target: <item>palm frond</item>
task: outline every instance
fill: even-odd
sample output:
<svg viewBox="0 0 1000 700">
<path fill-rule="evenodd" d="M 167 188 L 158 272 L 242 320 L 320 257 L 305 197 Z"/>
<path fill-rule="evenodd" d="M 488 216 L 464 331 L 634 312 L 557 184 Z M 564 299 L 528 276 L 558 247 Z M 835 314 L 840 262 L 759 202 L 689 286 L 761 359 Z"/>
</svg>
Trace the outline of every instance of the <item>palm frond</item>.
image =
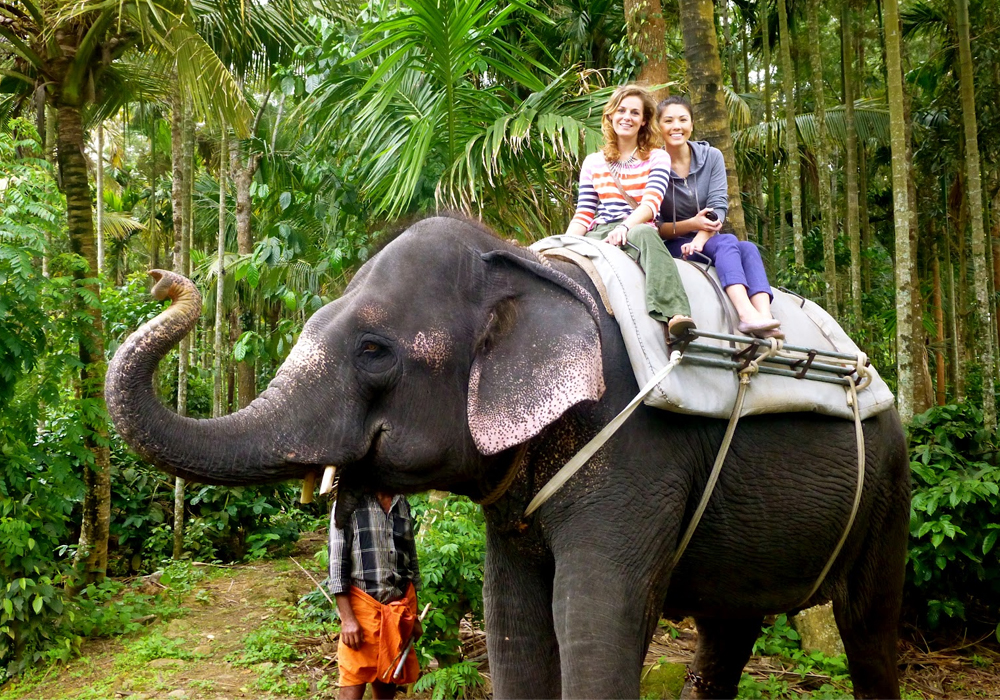
<svg viewBox="0 0 1000 700">
<path fill-rule="evenodd" d="M 943 38 L 953 31 L 951 16 L 945 6 L 940 7 L 927 0 L 917 0 L 908 4 L 900 10 L 904 38 L 923 36 L 938 38 Z"/>
<path fill-rule="evenodd" d="M 183 93 L 191 97 L 197 114 L 207 121 L 220 121 L 230 126 L 240 138 L 248 137 L 253 116 L 233 76 L 206 42 L 190 26 L 182 24 L 173 28 L 170 36 L 175 52 L 178 78 Z"/>
<path fill-rule="evenodd" d="M 135 234 L 146 230 L 146 225 L 132 217 L 130 212 L 105 211 L 103 215 L 103 224 L 105 234 L 118 241 L 123 241 Z"/>
<path fill-rule="evenodd" d="M 888 110 L 883 102 L 871 99 L 863 99 L 855 101 L 855 121 L 858 138 L 884 147 L 889 145 L 889 129 Z M 768 135 L 770 131 L 772 152 L 768 155 L 775 159 L 779 156 L 783 147 L 785 123 L 784 119 L 775 119 L 770 122 L 763 122 L 734 133 L 736 151 L 750 151 L 765 152 L 767 148 Z M 841 105 L 827 110 L 826 115 L 827 128 L 831 138 L 840 145 L 846 147 L 846 126 L 844 118 L 844 107 Z M 812 149 L 816 146 L 817 132 L 814 114 L 809 113 L 796 116 L 797 133 L 801 143 L 807 148 Z"/>
<path fill-rule="evenodd" d="M 730 128 L 734 130 L 740 130 L 748 128 L 753 120 L 752 110 L 745 96 L 737 93 L 727 86 L 725 88 L 725 100 L 730 122 Z"/>
</svg>

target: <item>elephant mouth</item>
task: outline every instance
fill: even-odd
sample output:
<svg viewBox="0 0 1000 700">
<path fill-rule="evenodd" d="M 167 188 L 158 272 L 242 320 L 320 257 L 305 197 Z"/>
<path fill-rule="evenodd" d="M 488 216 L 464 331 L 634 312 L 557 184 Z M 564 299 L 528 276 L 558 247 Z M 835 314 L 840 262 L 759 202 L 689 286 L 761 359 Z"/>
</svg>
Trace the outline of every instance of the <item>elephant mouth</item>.
<svg viewBox="0 0 1000 700">
<path fill-rule="evenodd" d="M 366 474 L 370 478 L 365 480 L 369 487 L 376 487 L 380 481 L 376 478 L 372 479 L 378 472 L 378 457 L 383 437 L 390 429 L 383 423 L 379 423 L 374 428 L 368 441 L 368 448 L 364 455 L 356 459 L 322 461 L 301 465 L 304 469 L 301 503 L 310 503 L 318 478 L 320 485 L 319 495 L 326 495 L 334 491 L 344 475 Z"/>
</svg>

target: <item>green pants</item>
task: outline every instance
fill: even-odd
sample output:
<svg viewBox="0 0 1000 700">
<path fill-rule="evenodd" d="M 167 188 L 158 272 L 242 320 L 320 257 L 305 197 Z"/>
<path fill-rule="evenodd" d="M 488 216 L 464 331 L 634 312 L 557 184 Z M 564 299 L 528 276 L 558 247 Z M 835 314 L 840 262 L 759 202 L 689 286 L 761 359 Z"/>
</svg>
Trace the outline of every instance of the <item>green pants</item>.
<svg viewBox="0 0 1000 700">
<path fill-rule="evenodd" d="M 632 259 L 637 261 L 646 274 L 646 304 L 649 315 L 658 321 L 666 322 L 674 315 L 690 316 L 690 306 L 674 260 L 654 226 L 647 224 L 641 224 L 632 228 L 628 234 L 628 242 L 633 245 L 622 248 Z M 586 237 L 599 240 L 603 240 L 619 222 L 599 225 L 587 233 Z"/>
</svg>

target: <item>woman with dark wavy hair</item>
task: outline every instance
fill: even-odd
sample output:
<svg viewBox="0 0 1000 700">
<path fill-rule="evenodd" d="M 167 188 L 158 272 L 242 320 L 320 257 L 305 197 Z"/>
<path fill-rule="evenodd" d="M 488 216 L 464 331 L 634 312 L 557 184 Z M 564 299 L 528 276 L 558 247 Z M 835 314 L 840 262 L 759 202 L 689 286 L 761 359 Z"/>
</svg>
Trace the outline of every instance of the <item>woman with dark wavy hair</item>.
<svg viewBox="0 0 1000 700">
<path fill-rule="evenodd" d="M 649 316 L 667 324 L 669 335 L 680 336 L 694 327 L 688 300 L 674 262 L 655 227 L 649 223 L 657 216 L 667 187 L 670 159 L 664 150 L 656 147 L 660 140 L 655 120 L 656 104 L 646 88 L 627 84 L 614 92 L 603 110 L 602 123 L 605 144 L 602 150 L 588 155 L 582 164 L 576 213 L 565 233 L 602 240 L 615 246 L 626 246 L 625 251 L 640 263 L 646 274 L 646 303 Z"/>
<path fill-rule="evenodd" d="M 670 96 L 657 105 L 656 120 L 670 159 L 668 174 L 669 186 L 658 213 L 660 236 L 666 240 L 667 248 L 674 257 L 683 258 L 700 253 L 715 265 L 720 281 L 738 314 L 740 332 L 762 338 L 784 338 L 779 321 L 773 318 L 770 306 L 772 294 L 759 250 L 752 242 L 738 240 L 733 234 L 720 232 L 728 210 L 728 185 L 722 152 L 703 141 L 691 141 L 693 124 L 691 104 L 683 96 Z"/>
</svg>

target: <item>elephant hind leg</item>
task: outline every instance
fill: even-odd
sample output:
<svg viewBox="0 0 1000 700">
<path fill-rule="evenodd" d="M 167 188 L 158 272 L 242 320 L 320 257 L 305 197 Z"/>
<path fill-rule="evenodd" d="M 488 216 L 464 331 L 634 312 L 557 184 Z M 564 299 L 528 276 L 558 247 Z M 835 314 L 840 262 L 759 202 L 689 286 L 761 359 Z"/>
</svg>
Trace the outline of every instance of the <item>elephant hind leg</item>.
<svg viewBox="0 0 1000 700">
<path fill-rule="evenodd" d="M 897 657 L 898 627 L 905 573 L 905 550 L 908 533 L 908 508 L 900 507 L 890 526 L 882 528 L 868 542 L 868 555 L 861 558 L 846 578 L 845 585 L 834 588 L 833 605 L 835 619 L 844 644 L 856 698 L 900 698 Z"/>
<path fill-rule="evenodd" d="M 898 622 L 901 605 L 903 574 L 903 564 L 899 563 L 899 571 L 885 571 L 854 577 L 848 584 L 846 597 L 834 599 L 834 615 L 844 644 L 856 698 L 874 698 L 891 699 L 900 697 L 897 660 Z"/>
<path fill-rule="evenodd" d="M 699 641 L 682 698 L 732 698 L 736 696 L 743 669 L 748 661 L 755 642 L 761 631 L 762 617 L 742 619 L 717 619 L 695 618 Z"/>
</svg>

